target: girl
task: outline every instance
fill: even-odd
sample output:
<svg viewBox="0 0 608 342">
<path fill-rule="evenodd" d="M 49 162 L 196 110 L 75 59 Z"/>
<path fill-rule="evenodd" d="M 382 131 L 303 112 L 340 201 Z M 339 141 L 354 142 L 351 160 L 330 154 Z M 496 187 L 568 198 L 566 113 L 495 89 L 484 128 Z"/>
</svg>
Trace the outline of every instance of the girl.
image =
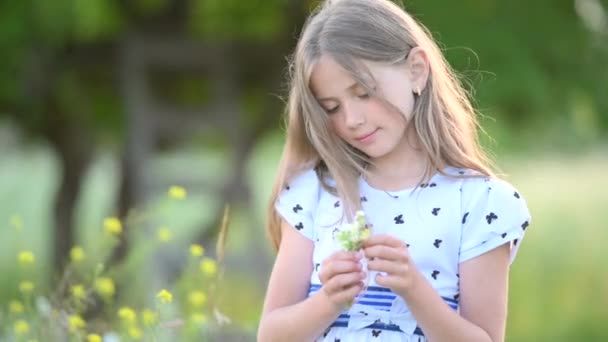
<svg viewBox="0 0 608 342">
<path fill-rule="evenodd" d="M 506 320 L 508 271 L 530 221 L 529 213 L 523 197 L 509 184 L 496 178 L 476 140 L 475 113 L 464 91 L 428 33 L 410 16 L 389 0 L 340 0 L 326 2 L 309 18 L 300 37 L 290 69 L 291 83 L 288 107 L 287 139 L 271 200 L 269 234 L 278 252 L 268 287 L 258 334 L 259 341 L 504 341 Z M 335 234 L 343 223 L 352 221 L 357 210 L 363 210 L 373 233 L 358 252 L 342 252 L 335 244 Z"/>
</svg>

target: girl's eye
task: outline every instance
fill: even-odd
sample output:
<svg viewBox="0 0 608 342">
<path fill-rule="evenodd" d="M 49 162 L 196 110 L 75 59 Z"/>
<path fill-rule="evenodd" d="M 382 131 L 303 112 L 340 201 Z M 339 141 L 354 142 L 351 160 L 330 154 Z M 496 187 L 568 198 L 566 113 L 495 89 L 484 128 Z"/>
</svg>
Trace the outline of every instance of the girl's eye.
<svg viewBox="0 0 608 342">
<path fill-rule="evenodd" d="M 358 98 L 363 99 L 367 99 L 369 98 L 369 94 L 367 93 L 362 94 L 358 95 Z"/>
<path fill-rule="evenodd" d="M 328 114 L 332 114 L 337 112 L 339 108 L 339 106 L 334 107 L 329 109 L 326 109 L 326 111 Z"/>
</svg>

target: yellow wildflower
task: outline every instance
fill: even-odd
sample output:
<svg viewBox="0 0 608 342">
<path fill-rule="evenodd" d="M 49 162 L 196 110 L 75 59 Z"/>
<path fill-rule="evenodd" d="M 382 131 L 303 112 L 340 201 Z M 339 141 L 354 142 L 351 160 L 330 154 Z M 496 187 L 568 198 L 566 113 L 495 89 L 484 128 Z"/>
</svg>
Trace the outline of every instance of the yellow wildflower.
<svg viewBox="0 0 608 342">
<path fill-rule="evenodd" d="M 85 259 L 85 254 L 83 248 L 82 248 L 78 246 L 75 246 L 71 248 L 70 253 L 70 257 L 72 262 L 76 263 L 81 261 Z"/>
<path fill-rule="evenodd" d="M 203 273 L 208 276 L 212 276 L 216 274 L 217 270 L 217 266 L 215 261 L 213 259 L 209 258 L 203 258 L 203 259 L 200 263 L 200 268 Z"/>
<path fill-rule="evenodd" d="M 207 320 L 207 318 L 204 314 L 200 313 L 193 313 L 191 316 L 192 323 L 193 322 L 197 324 L 205 324 Z"/>
<path fill-rule="evenodd" d="M 163 304 L 164 303 L 170 303 L 172 300 L 172 294 L 168 291 L 166 289 L 162 289 L 162 290 L 158 292 L 157 296 Z"/>
<path fill-rule="evenodd" d="M 170 198 L 178 200 L 182 200 L 186 197 L 187 193 L 185 189 L 183 187 L 177 186 L 171 186 L 168 191 L 168 194 Z"/>
<path fill-rule="evenodd" d="M 121 307 L 118 312 L 118 317 L 125 322 L 129 324 L 133 324 L 136 323 L 137 318 L 137 314 L 136 313 L 132 308 L 125 306 L 126 307 Z"/>
<path fill-rule="evenodd" d="M 188 300 L 191 306 L 195 308 L 199 308 L 202 307 L 205 303 L 207 299 L 207 297 L 205 293 L 201 291 L 193 291 L 189 293 Z"/>
<path fill-rule="evenodd" d="M 34 263 L 35 259 L 35 258 L 34 254 L 30 251 L 24 250 L 26 251 L 23 251 L 19 252 L 18 256 L 18 260 L 20 264 L 25 265 L 29 265 Z"/>
<path fill-rule="evenodd" d="M 30 293 L 34 290 L 35 286 L 32 281 L 23 281 L 19 284 L 19 288 L 22 293 L 26 294 Z"/>
<path fill-rule="evenodd" d="M 199 244 L 192 244 L 190 247 L 190 249 L 191 255 L 196 257 L 198 256 L 202 256 L 204 253 L 204 248 Z"/>
<path fill-rule="evenodd" d="M 158 229 L 157 236 L 159 241 L 162 242 L 167 242 L 171 240 L 172 238 L 172 231 L 165 227 L 162 227 Z"/>
<path fill-rule="evenodd" d="M 14 314 L 18 314 L 24 312 L 24 307 L 22 303 L 20 301 L 16 300 L 11 300 L 9 304 L 9 311 Z"/>
<path fill-rule="evenodd" d="M 142 331 L 138 328 L 134 326 L 130 327 L 129 326 L 128 332 L 129 336 L 133 339 L 137 340 L 141 339 L 143 335 Z"/>
<path fill-rule="evenodd" d="M 100 335 L 94 334 L 88 334 L 87 337 L 87 342 L 102 342 L 102 339 Z"/>
<path fill-rule="evenodd" d="M 29 331 L 29 325 L 26 321 L 22 320 L 19 320 L 15 322 L 14 327 L 15 334 L 19 336 L 27 334 Z"/>
<path fill-rule="evenodd" d="M 122 224 L 121 222 L 118 218 L 114 217 L 109 217 L 104 220 L 104 228 L 106 232 L 112 235 L 117 235 L 121 234 L 122 230 Z"/>
<path fill-rule="evenodd" d="M 86 323 L 79 315 L 75 314 L 74 315 L 70 315 L 68 320 L 69 322 L 69 331 L 71 332 L 75 332 L 86 327 Z"/>
<path fill-rule="evenodd" d="M 78 285 L 73 285 L 71 288 L 71 293 L 74 298 L 80 300 L 82 300 L 86 298 L 86 293 L 85 289 L 83 285 L 77 284 Z"/>
<path fill-rule="evenodd" d="M 107 277 L 99 277 L 95 282 L 95 288 L 96 290 L 102 297 L 109 298 L 113 296 L 115 292 L 115 287 L 114 283 L 112 279 Z"/>
<path fill-rule="evenodd" d="M 142 320 L 144 325 L 149 327 L 155 325 L 158 321 L 158 315 L 155 311 L 148 309 L 144 309 L 142 312 Z"/>
<path fill-rule="evenodd" d="M 23 222 L 22 218 L 18 215 L 12 215 L 9 221 L 11 226 L 13 226 L 16 230 L 20 231 L 23 227 Z"/>
</svg>

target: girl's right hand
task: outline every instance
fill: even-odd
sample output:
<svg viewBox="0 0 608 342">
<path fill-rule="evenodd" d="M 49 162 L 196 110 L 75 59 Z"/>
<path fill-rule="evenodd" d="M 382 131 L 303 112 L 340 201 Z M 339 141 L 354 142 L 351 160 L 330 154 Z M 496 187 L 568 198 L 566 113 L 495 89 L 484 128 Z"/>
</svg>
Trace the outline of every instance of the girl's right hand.
<svg viewBox="0 0 608 342">
<path fill-rule="evenodd" d="M 322 262 L 319 273 L 319 278 L 322 285 L 321 289 L 335 306 L 341 310 L 350 304 L 363 288 L 366 275 L 362 270 L 362 266 L 360 261 L 363 256 L 361 252 L 354 252 L 338 251 L 331 255 Z"/>
</svg>

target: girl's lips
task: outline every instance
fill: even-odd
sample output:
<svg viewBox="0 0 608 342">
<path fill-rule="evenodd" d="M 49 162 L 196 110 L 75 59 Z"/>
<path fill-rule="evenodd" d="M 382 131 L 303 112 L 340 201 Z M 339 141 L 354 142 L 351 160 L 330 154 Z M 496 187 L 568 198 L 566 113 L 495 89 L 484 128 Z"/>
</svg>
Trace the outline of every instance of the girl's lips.
<svg viewBox="0 0 608 342">
<path fill-rule="evenodd" d="M 378 129 L 377 129 L 372 132 L 368 134 L 361 137 L 356 138 L 356 140 L 362 143 L 368 143 L 372 141 L 375 136 L 375 132 L 376 133 Z"/>
</svg>

